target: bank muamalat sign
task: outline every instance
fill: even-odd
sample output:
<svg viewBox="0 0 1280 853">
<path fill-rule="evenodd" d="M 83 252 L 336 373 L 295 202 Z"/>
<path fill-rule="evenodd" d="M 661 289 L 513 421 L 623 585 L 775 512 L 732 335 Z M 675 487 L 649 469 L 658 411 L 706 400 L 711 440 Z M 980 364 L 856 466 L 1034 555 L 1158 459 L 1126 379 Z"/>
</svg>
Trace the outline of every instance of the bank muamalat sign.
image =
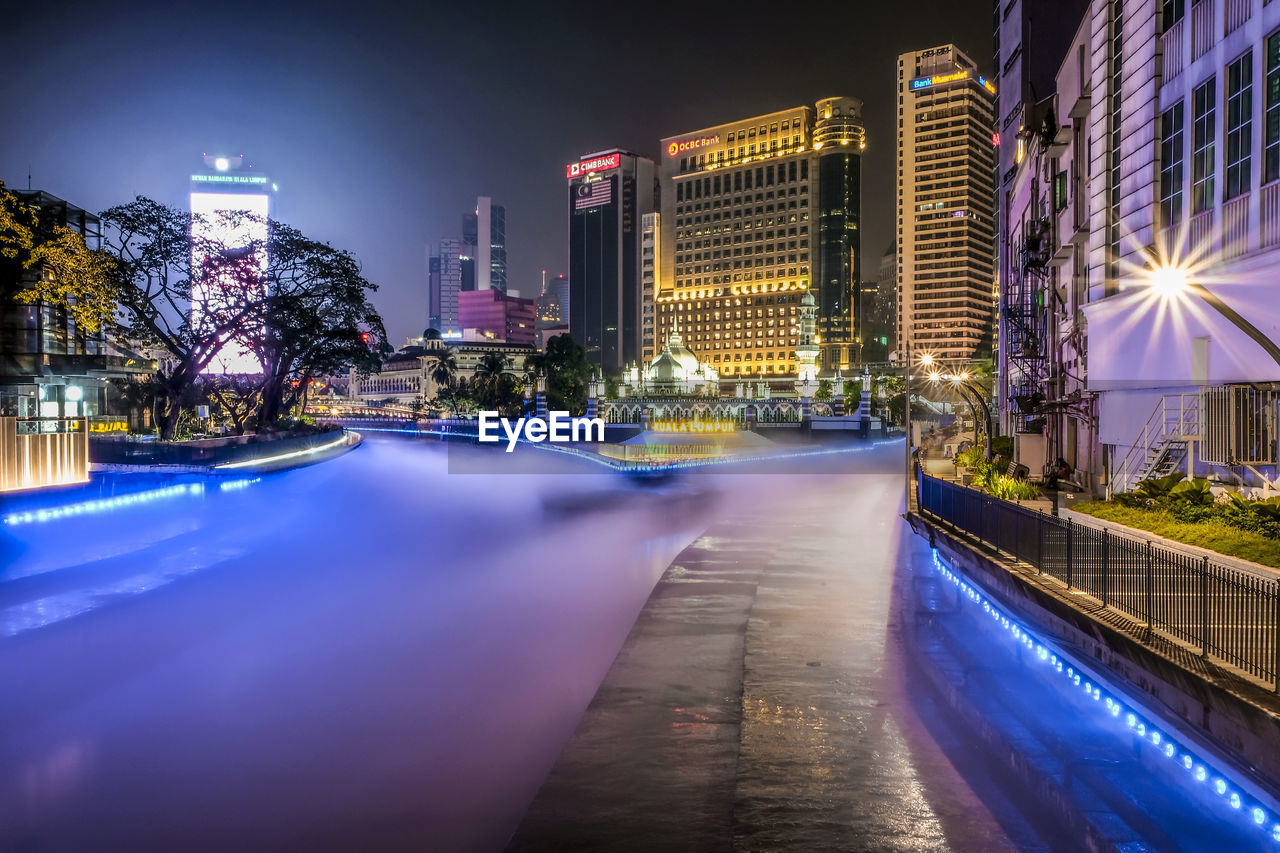
<svg viewBox="0 0 1280 853">
<path fill-rule="evenodd" d="M 589 174 L 588 173 L 612 170 L 620 167 L 621 154 L 617 152 L 607 155 L 583 160 L 566 165 L 566 177 L 571 178 Z"/>
<path fill-rule="evenodd" d="M 667 153 L 669 157 L 674 157 L 686 152 L 695 150 L 706 146 L 718 144 L 721 136 L 717 135 L 698 137 L 682 140 L 672 141 L 667 147 Z"/>
<path fill-rule="evenodd" d="M 547 418 L 531 417 L 512 419 L 501 417 L 497 411 L 480 411 L 479 416 L 478 440 L 482 443 L 499 443 L 505 439 L 507 443 L 506 452 L 512 452 L 518 442 L 540 443 L 547 440 L 552 443 L 603 442 L 605 424 L 602 418 L 572 417 L 568 411 L 550 411 Z"/>
<path fill-rule="evenodd" d="M 912 79 L 909 87 L 913 90 L 917 90 L 956 81 L 967 79 L 969 76 L 969 71 L 962 69 L 952 73 L 939 75 L 934 75 Z"/>
</svg>

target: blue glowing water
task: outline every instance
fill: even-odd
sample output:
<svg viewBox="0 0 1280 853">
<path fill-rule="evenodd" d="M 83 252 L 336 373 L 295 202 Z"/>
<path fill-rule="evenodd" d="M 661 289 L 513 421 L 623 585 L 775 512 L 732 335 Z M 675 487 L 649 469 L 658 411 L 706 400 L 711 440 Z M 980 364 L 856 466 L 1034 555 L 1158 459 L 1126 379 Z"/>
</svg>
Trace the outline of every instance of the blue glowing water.
<svg viewBox="0 0 1280 853">
<path fill-rule="evenodd" d="M 829 531 L 849 548 L 897 523 L 901 445 L 774 463 L 799 474 L 691 475 L 656 489 L 639 487 L 587 461 L 552 452 L 506 456 L 501 473 L 467 474 L 438 442 L 374 436 L 357 450 L 329 462 L 281 474 L 147 484 L 128 493 L 76 495 L 38 510 L 0 508 L 0 849 L 501 850 L 587 706 L 661 572 L 708 525 L 769 501 L 779 519 L 812 490 L 814 474 L 833 473 L 840 488 L 866 489 L 858 470 L 876 471 L 884 496 L 863 525 Z M 1277 813 L 1207 755 L 1063 655 L 934 558 L 920 540 L 905 535 L 901 552 L 868 581 L 925 597 L 899 605 L 918 611 L 948 588 L 966 604 L 954 617 L 937 617 L 927 654 L 903 649 L 880 607 L 855 642 L 915 662 L 867 683 L 910 747 L 875 759 L 895 763 L 895 778 L 914 778 L 934 823 L 903 835 L 902 849 L 927 849 L 936 837 L 991 839 L 986 849 L 1073 849 L 999 777 L 1003 757 L 976 754 L 933 699 L 900 698 L 915 666 L 954 666 L 956 657 L 979 656 L 969 682 L 974 703 L 994 702 L 1032 736 L 1051 739 L 1068 765 L 1123 753 L 1123 763 L 1081 773 L 1090 797 L 1102 796 L 1158 850 L 1171 837 L 1185 850 L 1208 850 L 1207 837 L 1272 845 Z M 893 817 L 895 792 L 870 773 L 846 806 Z M 963 794 L 929 787 L 939 763 L 954 762 Z M 992 826 L 947 811 L 968 800 L 984 802 Z"/>
</svg>

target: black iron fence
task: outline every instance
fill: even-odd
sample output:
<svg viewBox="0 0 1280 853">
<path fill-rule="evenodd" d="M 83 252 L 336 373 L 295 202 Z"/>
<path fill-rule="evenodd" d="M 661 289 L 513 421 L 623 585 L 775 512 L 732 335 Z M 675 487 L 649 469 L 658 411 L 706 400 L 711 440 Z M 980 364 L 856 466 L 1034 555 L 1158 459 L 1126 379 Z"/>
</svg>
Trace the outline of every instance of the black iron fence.
<svg viewBox="0 0 1280 853">
<path fill-rule="evenodd" d="M 1280 688 L 1280 583 L 1277 579 L 1247 572 L 1177 550 L 1039 512 L 917 471 L 917 499 L 920 510 L 1045 573 L 1158 631 L 1198 648 L 1202 654 L 1222 661 Z"/>
</svg>

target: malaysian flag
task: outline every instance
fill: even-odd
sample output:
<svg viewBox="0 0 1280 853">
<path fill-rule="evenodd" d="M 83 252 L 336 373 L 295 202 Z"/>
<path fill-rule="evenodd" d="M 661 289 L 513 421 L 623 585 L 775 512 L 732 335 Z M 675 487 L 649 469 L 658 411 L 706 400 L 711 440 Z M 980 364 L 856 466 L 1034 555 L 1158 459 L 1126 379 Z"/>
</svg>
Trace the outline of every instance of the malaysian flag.
<svg viewBox="0 0 1280 853">
<path fill-rule="evenodd" d="M 601 180 L 588 183 L 583 183 L 576 186 L 574 209 L 578 211 L 593 207 L 610 203 L 612 198 L 612 182 L 608 180 Z"/>
</svg>

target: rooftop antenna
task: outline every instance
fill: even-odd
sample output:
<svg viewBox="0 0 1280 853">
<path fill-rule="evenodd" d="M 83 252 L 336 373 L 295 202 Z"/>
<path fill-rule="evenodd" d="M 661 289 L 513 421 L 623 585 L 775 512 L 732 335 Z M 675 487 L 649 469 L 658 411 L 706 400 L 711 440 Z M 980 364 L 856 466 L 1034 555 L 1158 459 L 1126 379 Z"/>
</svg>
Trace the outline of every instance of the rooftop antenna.
<svg viewBox="0 0 1280 853">
<path fill-rule="evenodd" d="M 29 163 L 28 172 L 28 190 L 30 191 L 32 188 L 32 173 L 31 175 L 32 169 Z"/>
</svg>

